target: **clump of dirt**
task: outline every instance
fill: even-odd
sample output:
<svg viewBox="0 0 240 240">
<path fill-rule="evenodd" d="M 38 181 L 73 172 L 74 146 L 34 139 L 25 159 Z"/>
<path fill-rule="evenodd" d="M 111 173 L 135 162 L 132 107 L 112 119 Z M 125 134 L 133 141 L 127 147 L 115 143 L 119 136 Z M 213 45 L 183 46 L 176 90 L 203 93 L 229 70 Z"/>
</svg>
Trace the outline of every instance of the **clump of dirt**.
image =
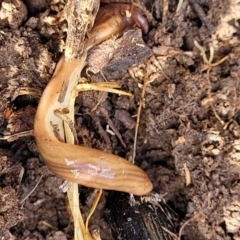
<svg viewBox="0 0 240 240">
<path fill-rule="evenodd" d="M 240 106 L 239 101 L 240 77 L 239 56 L 240 52 L 238 19 L 239 3 L 233 0 L 220 0 L 212 1 L 204 0 L 192 1 L 147 1 L 140 4 L 150 12 L 144 11 L 151 23 L 149 33 L 142 37 L 153 54 L 143 62 L 128 69 L 118 69 L 109 67 L 94 75 L 86 70 L 86 77 L 90 81 L 103 81 L 103 74 L 105 79 L 120 81 L 123 90 L 133 93 L 133 97 L 85 92 L 80 94 L 76 102 L 76 129 L 80 144 L 109 151 L 128 159 L 132 156 L 136 118 L 132 117 L 136 115 L 139 102 L 143 101 L 137 140 L 136 163 L 146 171 L 154 185 L 154 191 L 164 196 L 166 202 L 179 216 L 175 226 L 181 239 L 240 239 L 240 185 L 239 181 L 240 163 Z M 61 1 L 39 1 L 1 0 L 0 19 L 0 120 L 1 137 L 0 144 L 0 235 L 6 239 L 69 239 L 73 237 L 73 227 L 65 199 L 65 195 L 59 188 L 63 181 L 49 171 L 40 157 L 32 135 L 33 121 L 39 97 L 53 73 L 56 64 L 63 50 L 66 33 L 66 23 L 56 24 L 65 3 Z M 99 208 L 101 212 L 98 224 L 102 227 L 104 235 L 103 239 L 113 239 L 103 218 L 106 193 Z M 90 191 L 81 187 L 81 197 L 83 209 L 87 209 L 86 199 Z M 145 97 L 141 99 L 143 82 L 147 83 Z M 40 182 L 36 189 L 29 196 L 27 195 Z M 111 126 L 111 131 L 105 129 Z"/>
</svg>

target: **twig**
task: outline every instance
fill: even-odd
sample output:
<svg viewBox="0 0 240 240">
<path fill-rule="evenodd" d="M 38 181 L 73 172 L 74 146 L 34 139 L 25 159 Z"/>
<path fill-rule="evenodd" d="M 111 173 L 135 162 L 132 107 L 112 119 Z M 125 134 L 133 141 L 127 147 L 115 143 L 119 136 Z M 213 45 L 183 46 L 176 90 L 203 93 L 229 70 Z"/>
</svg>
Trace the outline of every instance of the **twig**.
<svg viewBox="0 0 240 240">
<path fill-rule="evenodd" d="M 98 0 L 69 0 L 65 8 L 66 17 L 68 24 L 68 32 L 67 36 L 65 52 L 64 53 L 66 61 L 70 61 L 73 59 L 85 58 L 86 54 L 85 47 L 85 36 L 89 29 L 93 26 L 94 20 L 98 10 L 100 1 Z M 74 240 L 93 239 L 86 230 L 79 206 L 79 200 L 78 183 L 72 183 L 70 188 L 67 193 L 68 195 L 69 203 L 73 217 L 74 223 Z M 76 94 L 75 96 L 75 91 L 72 91 L 71 99 L 69 99 L 68 108 L 69 112 L 68 117 L 74 123 L 74 105 Z M 66 139 L 69 144 L 74 144 L 74 137 L 70 128 L 69 125 L 65 124 L 64 128 Z"/>
<path fill-rule="evenodd" d="M 39 179 L 36 184 L 34 188 L 20 201 L 20 204 L 22 204 L 35 190 L 41 181 L 43 176 L 42 174 L 39 178 Z"/>
<path fill-rule="evenodd" d="M 66 15 L 66 19 L 68 23 L 68 31 L 66 43 L 65 54 L 66 61 L 70 61 L 71 59 L 78 58 L 82 56 L 85 50 L 85 45 L 84 38 L 85 40 L 85 35 L 88 31 L 93 25 L 95 17 L 98 11 L 100 0 L 93 0 L 89 1 L 85 0 L 68 0 L 64 10 Z"/>
<path fill-rule="evenodd" d="M 188 0 L 190 5 L 196 13 L 199 18 L 206 26 L 210 33 L 212 33 L 214 31 L 214 27 L 213 25 L 208 19 L 205 13 L 200 5 L 194 0 Z"/>
<path fill-rule="evenodd" d="M 166 232 L 173 238 L 177 240 L 179 239 L 176 234 L 175 234 L 163 226 L 160 227 Z"/>
<path fill-rule="evenodd" d="M 181 227 L 178 235 L 178 240 L 182 239 L 181 238 L 181 237 L 183 230 L 186 226 L 188 224 L 200 215 L 200 212 L 199 212 L 185 222 Z"/>
<path fill-rule="evenodd" d="M 121 85 L 117 86 L 113 85 L 116 83 L 106 82 L 108 83 L 97 82 L 99 83 L 82 83 L 77 85 L 76 87 L 76 91 L 92 91 L 90 90 L 100 91 L 109 92 L 117 94 L 122 95 L 132 96 L 132 94 L 121 90 L 115 89 L 113 88 L 119 88 L 120 86 Z"/>
<path fill-rule="evenodd" d="M 208 60 L 207 58 L 204 47 L 202 47 L 195 39 L 194 41 L 194 45 L 200 50 L 203 60 L 206 65 L 205 67 L 201 69 L 201 73 L 202 72 L 207 70 L 207 79 L 210 86 L 210 83 L 209 74 L 213 67 L 217 66 L 224 62 L 224 61 L 228 59 L 229 56 L 228 55 L 224 57 L 218 61 L 214 63 L 212 63 L 214 56 L 214 49 L 211 45 L 210 48 L 210 55 Z M 223 126 L 224 124 L 224 122 L 218 114 L 214 108 L 212 104 L 211 103 L 211 107 L 215 116 L 220 122 Z M 211 95 L 210 91 L 209 94 L 210 95 Z"/>
<path fill-rule="evenodd" d="M 146 88 L 148 81 L 148 77 L 146 73 L 144 76 L 144 84 L 143 82 L 141 97 L 139 105 L 137 112 L 137 118 L 135 130 L 134 141 L 133 150 L 132 161 L 133 165 L 135 163 L 136 151 L 137 139 L 138 135 L 138 131 L 140 120 L 141 111 L 144 101 L 145 96 Z"/>
</svg>

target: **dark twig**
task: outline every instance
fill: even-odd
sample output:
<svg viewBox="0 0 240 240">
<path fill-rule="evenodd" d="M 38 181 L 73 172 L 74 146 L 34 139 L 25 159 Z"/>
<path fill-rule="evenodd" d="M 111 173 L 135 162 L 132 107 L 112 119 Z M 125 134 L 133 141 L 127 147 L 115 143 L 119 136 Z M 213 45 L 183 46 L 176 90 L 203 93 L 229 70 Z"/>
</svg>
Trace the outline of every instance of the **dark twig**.
<svg viewBox="0 0 240 240">
<path fill-rule="evenodd" d="M 212 33 L 214 31 L 214 27 L 213 25 L 208 19 L 206 15 L 201 6 L 197 3 L 196 2 L 195 0 L 188 0 L 189 3 L 191 7 L 195 12 L 199 18 L 206 26 L 210 33 Z"/>
</svg>

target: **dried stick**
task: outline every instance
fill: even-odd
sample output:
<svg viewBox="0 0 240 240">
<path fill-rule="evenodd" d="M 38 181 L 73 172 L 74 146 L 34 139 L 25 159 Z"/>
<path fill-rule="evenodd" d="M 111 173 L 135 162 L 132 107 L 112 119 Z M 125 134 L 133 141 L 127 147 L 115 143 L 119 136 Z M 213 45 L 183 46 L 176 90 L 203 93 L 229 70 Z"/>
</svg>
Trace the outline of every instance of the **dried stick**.
<svg viewBox="0 0 240 240">
<path fill-rule="evenodd" d="M 68 31 L 66 43 L 65 54 L 64 52 L 66 61 L 68 61 L 72 59 L 81 57 L 85 50 L 85 41 L 84 43 L 86 33 L 91 29 L 94 23 L 94 20 L 99 8 L 99 0 L 68 0 L 64 10 L 66 15 L 66 19 L 68 23 Z"/>
<path fill-rule="evenodd" d="M 67 36 L 65 53 L 64 53 L 66 61 L 70 61 L 74 59 L 86 58 L 85 46 L 85 42 L 84 42 L 86 34 L 93 25 L 97 12 L 99 8 L 99 0 L 69 0 L 65 8 L 66 17 L 68 24 L 68 34 Z M 73 215 L 74 223 L 74 240 L 92 239 L 89 233 L 88 229 L 86 229 L 80 212 L 79 205 L 79 200 L 78 183 L 72 183 L 70 188 L 68 191 L 68 197 L 71 210 Z M 73 91 L 69 100 L 68 107 L 69 113 L 68 117 L 70 121 L 74 122 L 74 111 L 75 95 Z M 74 135 L 69 125 L 65 124 L 64 129 L 66 137 L 67 142 L 74 145 Z"/>
</svg>

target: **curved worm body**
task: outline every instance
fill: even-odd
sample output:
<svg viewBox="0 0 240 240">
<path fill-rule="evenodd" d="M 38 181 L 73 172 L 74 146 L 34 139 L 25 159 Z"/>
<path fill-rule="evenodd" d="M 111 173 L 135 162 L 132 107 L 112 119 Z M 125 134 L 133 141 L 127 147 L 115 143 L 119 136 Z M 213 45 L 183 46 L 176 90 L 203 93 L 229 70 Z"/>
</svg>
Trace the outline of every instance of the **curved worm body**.
<svg viewBox="0 0 240 240">
<path fill-rule="evenodd" d="M 147 33 L 149 28 L 148 23 L 146 19 L 136 8 L 132 8 L 130 4 L 108 4 L 102 7 L 101 7 L 96 17 L 95 24 L 94 26 L 88 35 L 88 39 L 86 45 L 86 50 L 88 50 L 94 46 L 108 39 L 117 34 L 121 34 L 125 31 L 134 27 L 135 26 L 139 27 L 145 33 Z"/>
<path fill-rule="evenodd" d="M 45 162 L 52 171 L 64 179 L 81 184 L 88 187 L 121 191 L 131 193 L 135 195 L 144 195 L 152 190 L 152 184 L 146 174 L 140 168 L 117 156 L 98 150 L 86 147 L 64 143 L 58 140 L 57 135 L 64 132 L 63 121 L 53 113 L 58 109 L 67 109 L 71 94 L 78 82 L 79 76 L 85 64 L 86 58 L 86 53 L 80 60 L 75 59 L 69 62 L 65 61 L 63 56 L 58 63 L 54 74 L 43 93 L 39 103 L 34 123 L 34 133 L 39 151 Z"/>
</svg>

